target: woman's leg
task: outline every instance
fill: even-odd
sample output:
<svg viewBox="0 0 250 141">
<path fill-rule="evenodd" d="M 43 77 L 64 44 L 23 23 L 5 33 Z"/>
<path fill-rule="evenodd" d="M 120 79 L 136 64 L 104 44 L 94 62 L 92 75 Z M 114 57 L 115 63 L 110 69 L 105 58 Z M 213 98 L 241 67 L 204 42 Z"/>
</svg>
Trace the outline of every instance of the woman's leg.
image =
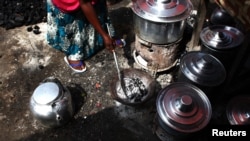
<svg viewBox="0 0 250 141">
<path fill-rule="evenodd" d="M 88 21 L 85 19 L 84 14 L 79 11 L 73 14 L 69 14 L 63 13 L 52 4 L 51 0 L 47 0 L 47 21 L 48 29 L 47 38 L 48 44 L 54 48 L 59 50 L 63 52 L 67 58 L 69 64 L 73 64 L 72 67 L 76 69 L 80 69 L 80 70 L 84 68 L 84 66 L 79 65 L 82 61 L 91 57 L 99 51 L 103 49 L 104 47 L 102 38 Z M 107 8 L 103 0 L 99 0 L 102 2 L 97 4 L 93 6 L 97 11 L 99 19 L 104 29 L 106 27 L 105 23 L 107 22 Z"/>
</svg>

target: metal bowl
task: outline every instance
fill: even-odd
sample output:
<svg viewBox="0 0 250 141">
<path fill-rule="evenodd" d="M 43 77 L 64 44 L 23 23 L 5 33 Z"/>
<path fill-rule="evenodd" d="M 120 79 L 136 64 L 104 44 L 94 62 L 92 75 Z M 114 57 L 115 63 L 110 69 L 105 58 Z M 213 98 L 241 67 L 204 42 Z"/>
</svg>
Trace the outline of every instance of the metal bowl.
<svg viewBox="0 0 250 141">
<path fill-rule="evenodd" d="M 152 98 L 155 92 L 156 83 L 152 76 L 150 75 L 146 72 L 142 70 L 137 69 L 133 69 L 129 68 L 131 69 L 125 69 L 121 70 L 121 82 L 118 76 L 115 77 L 111 83 L 111 94 L 113 98 L 114 99 L 123 104 L 133 106 L 138 105 L 144 103 L 150 99 L 151 98 Z"/>
</svg>

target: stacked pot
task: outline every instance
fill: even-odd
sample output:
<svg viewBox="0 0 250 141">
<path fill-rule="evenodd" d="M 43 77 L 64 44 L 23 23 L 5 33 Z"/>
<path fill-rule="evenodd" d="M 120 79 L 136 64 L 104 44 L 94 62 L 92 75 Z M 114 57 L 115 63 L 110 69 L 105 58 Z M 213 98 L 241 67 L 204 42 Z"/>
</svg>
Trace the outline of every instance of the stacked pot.
<svg viewBox="0 0 250 141">
<path fill-rule="evenodd" d="M 190 137 L 196 133 L 202 130 L 206 127 L 210 120 L 212 114 L 212 110 L 210 102 L 208 98 L 204 92 L 197 87 L 189 83 L 183 82 L 176 82 L 167 86 L 160 91 L 158 95 L 156 104 L 157 108 L 157 117 L 159 128 L 162 128 L 165 132 L 168 138 L 172 138 L 185 139 Z M 161 138 L 162 133 L 157 135 Z M 161 139 L 164 140 L 166 139 Z"/>
<path fill-rule="evenodd" d="M 228 72 L 229 72 L 237 56 L 241 46 L 242 45 L 244 40 L 244 36 L 243 33 L 236 28 L 230 26 L 224 25 L 214 25 L 206 27 L 202 30 L 200 34 L 200 38 L 202 43 L 201 50 L 210 54 L 211 54 L 220 60 Z"/>
<path fill-rule="evenodd" d="M 204 52 L 198 51 L 190 51 L 185 54 L 180 58 L 180 62 L 178 74 L 176 81 L 162 89 L 159 93 L 157 99 L 157 108 L 158 120 L 159 124 L 165 131 L 169 133 L 168 136 L 171 135 L 180 138 L 180 137 L 187 138 L 202 130 L 209 124 L 212 113 L 211 103 L 213 99 L 216 95 L 216 91 L 219 86 L 223 83 L 226 77 L 226 71 L 223 65 L 217 58 L 210 54 Z"/>
<path fill-rule="evenodd" d="M 231 125 L 250 125 L 250 96 L 248 95 L 239 95 L 241 96 L 236 96 L 231 99 L 228 103 L 226 113 L 228 120 Z"/>
<path fill-rule="evenodd" d="M 216 98 L 214 93 L 216 93 L 216 90 L 222 85 L 226 78 L 226 71 L 223 64 L 215 57 L 212 55 L 204 52 L 198 51 L 192 51 L 183 55 L 181 59 L 179 68 L 177 81 L 180 82 L 185 82 L 190 83 L 200 88 L 210 99 L 211 100 L 215 98 Z"/>
</svg>

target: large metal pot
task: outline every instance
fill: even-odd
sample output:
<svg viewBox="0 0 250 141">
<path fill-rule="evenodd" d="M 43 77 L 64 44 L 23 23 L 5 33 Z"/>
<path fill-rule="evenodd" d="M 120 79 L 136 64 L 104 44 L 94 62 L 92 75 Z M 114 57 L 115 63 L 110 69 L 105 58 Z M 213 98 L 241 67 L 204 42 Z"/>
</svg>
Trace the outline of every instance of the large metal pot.
<svg viewBox="0 0 250 141">
<path fill-rule="evenodd" d="M 217 58 L 210 54 L 204 52 L 198 51 L 192 51 L 183 55 L 181 58 L 177 81 L 180 82 L 187 82 L 195 85 L 204 91 L 208 96 L 212 98 L 212 95 L 209 94 L 216 88 L 217 88 L 225 81 L 226 77 L 226 71 L 223 65 Z"/>
<path fill-rule="evenodd" d="M 72 102 L 71 95 L 68 89 L 64 87 L 63 86 L 58 79 L 51 77 L 49 77 L 44 80 L 34 91 L 30 100 L 30 109 L 32 114 L 35 118 L 37 120 L 43 125 L 46 127 L 57 127 L 61 126 L 65 124 L 72 118 L 74 111 L 73 103 Z"/>
<path fill-rule="evenodd" d="M 158 119 L 159 123 L 164 130 L 170 134 L 176 136 L 180 137 L 181 136 L 185 137 L 193 133 L 200 131 L 207 126 L 211 118 L 212 110 L 210 102 L 204 92 L 197 87 L 189 83 L 183 82 L 176 82 L 167 86 L 160 91 L 158 95 L 156 103 L 157 109 Z"/>
<path fill-rule="evenodd" d="M 200 38 L 202 42 L 201 52 L 202 51 L 206 52 L 210 54 L 211 54 L 220 60 L 226 69 L 228 71 L 231 67 L 232 64 L 237 56 L 241 46 L 244 40 L 244 36 L 243 33 L 236 28 L 224 25 L 212 25 L 214 26 L 209 26 L 203 29 L 200 34 Z"/>
<path fill-rule="evenodd" d="M 133 4 L 132 9 L 134 13 L 134 24 L 135 32 L 139 37 L 140 38 L 146 41 L 157 44 L 166 44 L 174 42 L 182 38 L 184 30 L 186 24 L 186 20 L 190 14 L 193 7 L 192 3 L 188 0 L 137 0 L 133 2 Z"/>
</svg>

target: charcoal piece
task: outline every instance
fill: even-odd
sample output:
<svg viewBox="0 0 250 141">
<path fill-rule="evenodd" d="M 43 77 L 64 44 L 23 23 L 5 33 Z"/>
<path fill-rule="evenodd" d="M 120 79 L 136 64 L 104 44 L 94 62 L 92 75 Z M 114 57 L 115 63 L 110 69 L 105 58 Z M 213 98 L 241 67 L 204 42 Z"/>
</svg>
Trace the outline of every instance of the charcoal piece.
<svg viewBox="0 0 250 141">
<path fill-rule="evenodd" d="M 28 32 L 31 32 L 33 30 L 32 26 L 29 26 L 27 29 Z"/>
<path fill-rule="evenodd" d="M 40 28 L 37 24 L 36 26 L 35 24 L 34 29 L 40 29 Z"/>
<path fill-rule="evenodd" d="M 38 29 L 34 29 L 33 32 L 35 34 L 40 34 L 42 32 Z"/>
<path fill-rule="evenodd" d="M 15 15 L 15 19 L 14 17 L 15 22 L 22 23 L 23 25 L 24 19 L 25 21 L 24 16 L 20 15 L 19 15 Z"/>
<path fill-rule="evenodd" d="M 0 12 L 0 19 L 3 20 L 4 18 L 4 13 L 2 12 Z"/>
<path fill-rule="evenodd" d="M 130 100 L 132 102 L 142 102 L 144 97 L 146 96 L 148 92 L 145 85 L 143 83 L 139 78 L 126 78 L 125 81 L 125 85 L 126 89 L 125 94 L 129 101 Z"/>
<path fill-rule="evenodd" d="M 25 25 L 30 25 L 32 22 L 32 15 L 29 14 L 27 17 L 28 17 L 26 21 Z"/>
<path fill-rule="evenodd" d="M 26 26 L 35 24 L 46 21 L 47 17 L 46 6 L 46 1 L 42 0 L 43 1 L 26 0 L 22 1 L 23 0 L 2 0 L 0 3 L 0 26 L 5 28 L 8 29 L 14 28 L 19 26 L 26 25 Z"/>
<path fill-rule="evenodd" d="M 8 23 L 4 26 L 6 30 L 12 29 L 15 28 L 15 25 L 11 24 L 12 23 Z"/>
</svg>

